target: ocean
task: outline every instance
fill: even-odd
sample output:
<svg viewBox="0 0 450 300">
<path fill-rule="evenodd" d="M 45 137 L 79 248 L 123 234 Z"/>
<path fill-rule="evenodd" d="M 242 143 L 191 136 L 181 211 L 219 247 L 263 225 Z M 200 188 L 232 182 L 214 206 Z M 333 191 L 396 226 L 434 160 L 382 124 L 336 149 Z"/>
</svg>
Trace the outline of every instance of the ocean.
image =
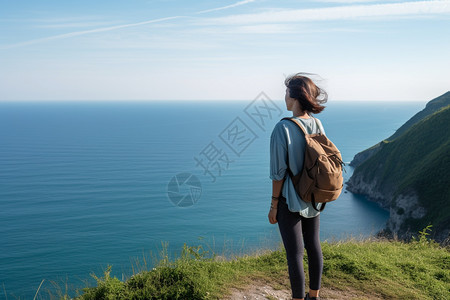
<svg viewBox="0 0 450 300">
<path fill-rule="evenodd" d="M 252 101 L 113 101 L 66 101 L 0 102 L 0 299 L 31 299 L 44 279 L 38 297 L 47 298 L 49 292 L 55 293 L 56 286 L 73 296 L 75 289 L 94 283 L 90 273 L 100 276 L 108 265 L 112 265 L 112 274 L 122 280 L 133 274 L 133 267 L 142 266 L 145 257 L 148 269 L 152 267 L 152 259 L 164 248 L 174 258 L 185 243 L 190 246 L 201 245 L 205 250 L 221 255 L 243 254 L 262 249 L 277 249 L 281 242 L 277 226 L 269 224 L 267 217 L 271 193 L 271 182 L 269 178 L 269 145 L 271 130 L 278 120 L 289 115 L 283 101 L 272 101 L 262 94 Z M 341 151 L 345 162 L 349 162 L 356 153 L 386 138 L 424 106 L 425 102 L 400 102 L 330 101 L 325 111 L 319 115 L 329 137 Z M 345 191 L 337 201 L 328 204 L 321 216 L 321 239 L 329 241 L 372 236 L 384 226 L 389 213 L 361 196 Z M 346 180 L 352 175 L 352 167 L 346 166 Z"/>
</svg>

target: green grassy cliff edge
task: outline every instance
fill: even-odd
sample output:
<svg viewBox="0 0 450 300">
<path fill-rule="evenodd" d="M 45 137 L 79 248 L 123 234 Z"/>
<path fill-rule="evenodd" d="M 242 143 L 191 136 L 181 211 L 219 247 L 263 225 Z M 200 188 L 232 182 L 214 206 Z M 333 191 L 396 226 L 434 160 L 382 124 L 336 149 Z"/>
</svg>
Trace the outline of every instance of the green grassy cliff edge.
<svg viewBox="0 0 450 300">
<path fill-rule="evenodd" d="M 416 238 L 409 242 L 381 240 L 352 240 L 332 243 L 322 242 L 324 261 L 321 295 L 325 299 L 444 299 L 450 294 L 450 250 L 427 238 L 429 228 L 423 230 Z M 142 270 L 122 281 L 111 275 L 111 267 L 107 269 L 101 277 L 93 276 L 97 283 L 79 290 L 75 299 L 82 300 L 111 299 L 181 299 L 185 300 L 204 299 L 230 299 L 231 290 L 248 290 L 250 286 L 269 286 L 275 290 L 283 290 L 288 293 L 290 289 L 288 277 L 286 257 L 284 250 L 267 251 L 255 254 L 225 259 L 221 256 L 212 255 L 200 246 L 190 247 L 185 245 L 178 259 L 171 261 L 163 254 L 156 267 L 146 270 Z M 44 299 L 70 299 L 65 295 L 50 295 Z M 266 294 L 259 294 L 257 298 L 276 299 Z M 305 257 L 305 266 L 307 275 L 307 257 Z"/>
<path fill-rule="evenodd" d="M 388 229 L 401 237 L 408 238 L 409 233 L 416 232 L 427 225 L 432 224 L 436 230 L 435 238 L 440 241 L 447 239 L 449 235 L 450 223 L 450 177 L 447 173 L 450 169 L 450 105 L 447 105 L 413 125 L 392 141 L 384 141 L 380 146 L 378 151 L 356 168 L 348 183 L 348 191 L 368 195 L 371 199 L 380 203 L 390 210 L 390 222 L 388 222 Z"/>
</svg>

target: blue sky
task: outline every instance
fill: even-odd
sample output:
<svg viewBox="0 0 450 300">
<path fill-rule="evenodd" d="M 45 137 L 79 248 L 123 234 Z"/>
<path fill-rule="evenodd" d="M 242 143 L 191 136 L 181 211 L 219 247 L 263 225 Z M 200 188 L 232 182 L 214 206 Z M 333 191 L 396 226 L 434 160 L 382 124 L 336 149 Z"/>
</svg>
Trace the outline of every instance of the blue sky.
<svg viewBox="0 0 450 300">
<path fill-rule="evenodd" d="M 20 1 L 0 0 L 0 100 L 224 100 L 251 100 L 263 90 L 272 99 L 282 99 L 284 95 L 283 83 L 285 75 L 303 71 L 320 74 L 320 84 L 329 92 L 330 100 L 430 100 L 450 90 L 450 1 L 397 1 L 339 0 L 294 1 L 252 0 L 192 1 L 168 0 L 126 1 L 122 0 L 74 1 Z"/>
</svg>

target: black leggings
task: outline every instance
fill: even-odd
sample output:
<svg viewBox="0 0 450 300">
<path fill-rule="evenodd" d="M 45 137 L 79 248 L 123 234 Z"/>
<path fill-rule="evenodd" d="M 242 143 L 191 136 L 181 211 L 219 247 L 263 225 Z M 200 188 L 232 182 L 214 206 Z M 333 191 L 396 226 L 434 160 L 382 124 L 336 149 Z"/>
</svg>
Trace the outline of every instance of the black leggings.
<svg viewBox="0 0 450 300">
<path fill-rule="evenodd" d="M 309 287 L 313 290 L 319 290 L 320 288 L 323 265 L 323 259 L 319 236 L 320 215 L 312 218 L 305 218 L 300 216 L 298 212 L 293 212 L 289 211 L 285 199 L 281 196 L 278 204 L 277 219 L 279 228 L 286 252 L 288 265 L 289 275 L 293 298 L 305 298 L 305 276 L 303 266 L 303 262 L 304 248 L 306 248 L 308 257 L 309 280 L 310 282 Z"/>
</svg>

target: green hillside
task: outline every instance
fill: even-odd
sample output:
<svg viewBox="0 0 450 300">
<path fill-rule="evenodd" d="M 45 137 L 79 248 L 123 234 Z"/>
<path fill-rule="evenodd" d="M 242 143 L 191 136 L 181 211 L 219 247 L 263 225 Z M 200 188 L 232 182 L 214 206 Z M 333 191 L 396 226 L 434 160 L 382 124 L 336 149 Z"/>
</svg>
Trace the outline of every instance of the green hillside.
<svg viewBox="0 0 450 300">
<path fill-rule="evenodd" d="M 450 91 L 428 102 L 425 108 L 421 111 L 416 114 L 398 129 L 396 131 L 392 136 L 386 140 L 391 141 L 398 137 L 415 124 L 444 107 L 450 105 Z"/>
<path fill-rule="evenodd" d="M 366 183 L 375 183 L 375 189 L 392 196 L 391 207 L 395 207 L 398 196 L 416 193 L 419 197 L 419 204 L 427 210 L 423 218 L 416 220 L 406 220 L 403 225 L 403 231 L 409 230 L 416 231 L 432 223 L 437 230 L 450 228 L 450 177 L 447 173 L 450 169 L 450 104 L 404 130 L 402 134 L 392 141 L 381 142 L 379 151 L 355 169 L 353 176 L 361 176 Z"/>
<path fill-rule="evenodd" d="M 425 108 L 416 114 L 398 129 L 396 131 L 393 135 L 386 139 L 386 141 L 392 141 L 396 138 L 400 136 L 404 133 L 415 124 L 419 122 L 429 116 L 446 106 L 450 105 L 450 91 L 428 102 Z M 350 165 L 356 167 L 358 166 L 377 152 L 380 148 L 383 142 L 381 142 L 355 155 L 355 156 Z"/>
</svg>

